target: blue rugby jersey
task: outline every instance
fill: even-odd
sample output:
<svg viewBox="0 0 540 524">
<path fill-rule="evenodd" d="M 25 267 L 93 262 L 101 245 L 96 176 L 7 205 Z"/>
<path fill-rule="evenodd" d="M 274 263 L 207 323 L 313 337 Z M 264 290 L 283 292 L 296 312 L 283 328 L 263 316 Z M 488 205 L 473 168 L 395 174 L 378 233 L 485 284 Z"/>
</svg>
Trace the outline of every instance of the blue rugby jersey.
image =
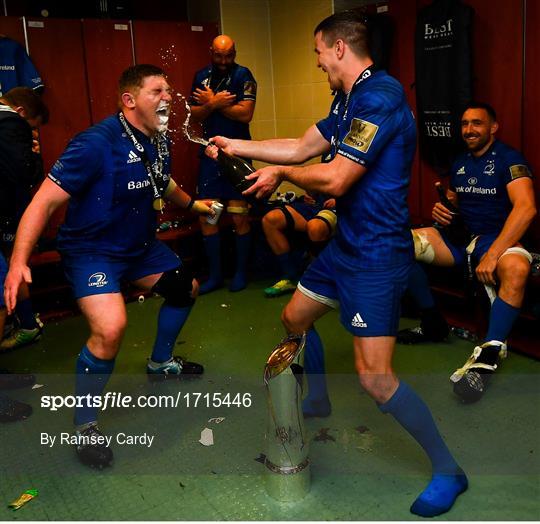
<svg viewBox="0 0 540 524">
<path fill-rule="evenodd" d="M 512 205 L 508 195 L 507 185 L 519 178 L 525 177 L 532 178 L 531 171 L 525 159 L 519 152 L 500 141 L 496 140 L 486 152 L 478 159 L 469 152 L 459 155 L 451 168 L 450 189 L 457 193 L 459 209 L 469 230 L 476 235 L 498 235 L 502 229 L 506 220 L 512 209 Z"/>
<path fill-rule="evenodd" d="M 237 64 L 234 64 L 230 71 L 225 75 L 221 74 L 210 65 L 198 71 L 195 75 L 192 87 L 192 93 L 197 88 L 202 89 L 209 86 L 216 93 L 222 91 L 228 91 L 236 96 L 235 103 L 245 100 L 256 101 L 257 84 L 252 74 L 248 68 Z M 231 138 L 246 139 L 250 139 L 249 124 L 230 119 L 225 116 L 219 111 L 213 111 L 203 123 L 204 135 L 207 139 L 217 135 L 222 135 Z M 191 98 L 190 103 L 196 105 L 195 101 Z"/>
<path fill-rule="evenodd" d="M 407 195 L 416 143 L 416 127 L 413 115 L 406 101 L 403 89 L 399 82 L 381 70 L 372 72 L 368 69 L 357 80 L 348 96 L 342 92 L 337 93 L 328 116 L 316 124 L 325 139 L 332 145 L 326 159 L 330 160 L 339 154 L 366 167 L 367 171 L 361 179 L 350 188 L 346 194 L 336 199 L 339 219 L 335 239 L 335 243 L 350 264 L 357 267 L 376 268 L 394 266 L 411 261 L 413 255 L 408 212 Z"/>
<path fill-rule="evenodd" d="M 4 37 L 0 37 L 0 95 L 4 94 L 12 88 L 24 86 L 34 89 L 44 86 L 40 76 L 25 50 L 19 43 L 9 38 Z"/>
<path fill-rule="evenodd" d="M 75 137 L 51 170 L 49 177 L 71 196 L 65 218 L 58 235 L 58 250 L 73 254 L 99 253 L 114 256 L 139 256 L 154 238 L 157 224 L 157 214 L 153 207 L 153 191 L 143 161 L 131 140 L 125 133 L 116 115 L 113 115 Z M 131 126 L 138 141 L 143 145 L 151 163 L 157 167 L 157 148 L 146 135 Z M 170 155 L 166 150 L 163 156 L 163 172 L 166 179 L 170 178 Z"/>
</svg>

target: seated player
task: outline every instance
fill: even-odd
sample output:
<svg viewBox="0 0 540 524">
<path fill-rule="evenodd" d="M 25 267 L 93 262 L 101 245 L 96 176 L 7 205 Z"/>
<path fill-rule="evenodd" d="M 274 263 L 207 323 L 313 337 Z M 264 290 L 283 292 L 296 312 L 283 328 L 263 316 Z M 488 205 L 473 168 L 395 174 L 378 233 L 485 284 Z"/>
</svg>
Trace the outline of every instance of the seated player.
<svg viewBox="0 0 540 524">
<path fill-rule="evenodd" d="M 447 267 L 466 263 L 468 255 L 476 265 L 476 276 L 493 294 L 488 330 L 483 343 L 476 347 L 464 366 L 456 371 L 451 378 L 454 383 L 454 392 L 465 402 L 474 402 L 481 398 L 492 374 L 506 355 L 506 340 L 520 312 L 532 257 L 519 243 L 536 213 L 532 176 L 526 161 L 520 153 L 495 138 L 498 125 L 493 107 L 482 103 L 471 103 L 462 115 L 461 132 L 468 150 L 456 159 L 450 172 L 450 188 L 446 197 L 457 207 L 465 225 L 471 233 L 471 242 L 467 245 L 459 246 L 452 242 L 443 227 L 442 231 L 432 227 L 413 230 L 416 261 Z M 421 323 L 419 327 L 400 331 L 398 341 L 402 343 L 415 343 L 425 341 L 440 341 L 448 335 L 446 320 L 436 308 L 425 273 L 419 264 L 414 264 L 407 289 L 421 310 Z M 440 226 L 449 226 L 456 216 L 439 201 L 433 208 L 432 216 Z"/>
<path fill-rule="evenodd" d="M 266 297 L 276 297 L 294 291 L 299 277 L 303 269 L 295 258 L 291 244 L 291 236 L 295 233 L 306 233 L 309 240 L 317 249 L 333 235 L 335 230 L 337 219 L 334 208 L 335 204 L 335 199 L 326 199 L 320 196 L 316 199 L 306 194 L 290 203 L 277 204 L 272 210 L 265 214 L 262 220 L 262 226 L 268 243 L 278 260 L 281 273 L 281 277 L 279 281 L 264 290 Z"/>
</svg>

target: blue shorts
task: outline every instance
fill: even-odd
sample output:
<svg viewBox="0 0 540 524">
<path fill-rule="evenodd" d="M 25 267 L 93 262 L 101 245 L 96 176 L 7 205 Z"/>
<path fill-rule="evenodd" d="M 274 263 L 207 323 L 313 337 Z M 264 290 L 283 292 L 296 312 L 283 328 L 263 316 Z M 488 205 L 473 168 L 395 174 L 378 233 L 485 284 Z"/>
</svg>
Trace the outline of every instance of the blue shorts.
<svg viewBox="0 0 540 524">
<path fill-rule="evenodd" d="M 121 281 L 133 282 L 146 276 L 171 270 L 181 266 L 181 259 L 164 244 L 156 240 L 141 256 L 133 258 L 119 258 L 102 255 L 74 255 L 63 253 L 62 259 L 66 276 L 72 287 L 76 299 L 92 295 L 121 292 Z"/>
<path fill-rule="evenodd" d="M 5 307 L 4 292 L 4 283 L 8 270 L 8 266 L 6 260 L 0 251 L 0 307 Z M 2 335 L 0 333 L 0 338 Z"/>
<path fill-rule="evenodd" d="M 488 250 L 497 237 L 499 235 L 493 234 L 491 235 L 485 235 L 479 236 L 472 254 L 472 259 L 476 264 Z M 467 259 L 466 246 L 456 246 L 449 241 L 443 230 L 441 234 L 443 241 L 451 252 L 455 262 L 455 265 L 462 265 L 466 263 Z"/>
<path fill-rule="evenodd" d="M 411 263 L 384 269 L 366 269 L 356 268 L 344 263 L 342 257 L 337 256 L 339 249 L 333 240 L 312 263 L 301 278 L 298 288 L 304 295 L 332 307 L 340 306 L 340 321 L 345 328 L 355 336 L 362 337 L 395 336 L 398 329 L 401 298 L 407 286 Z"/>
<path fill-rule="evenodd" d="M 310 204 L 306 203 L 302 200 L 297 201 L 295 200 L 290 204 L 286 204 L 291 207 L 303 217 L 307 221 L 308 221 L 315 217 L 322 208 L 322 206 L 315 204 Z"/>
<path fill-rule="evenodd" d="M 202 199 L 240 200 L 245 200 L 245 197 L 239 192 L 235 188 L 225 177 L 220 174 L 217 162 L 204 155 L 200 160 L 199 175 L 198 177 L 197 192 L 198 197 Z"/>
</svg>

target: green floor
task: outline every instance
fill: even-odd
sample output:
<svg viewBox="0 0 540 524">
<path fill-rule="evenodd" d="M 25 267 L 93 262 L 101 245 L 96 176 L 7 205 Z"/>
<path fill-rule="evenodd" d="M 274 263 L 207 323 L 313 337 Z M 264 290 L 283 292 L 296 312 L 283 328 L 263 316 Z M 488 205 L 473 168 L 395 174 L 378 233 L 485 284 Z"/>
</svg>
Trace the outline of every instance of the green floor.
<svg viewBox="0 0 540 524">
<path fill-rule="evenodd" d="M 257 460 L 265 450 L 266 405 L 261 372 L 268 353 L 283 335 L 278 316 L 287 298 L 268 300 L 261 295 L 266 282 L 255 282 L 244 292 L 232 294 L 224 289 L 200 298 L 179 340 L 176 352 L 204 364 L 208 373 L 200 381 L 148 385 L 143 370 L 153 339 L 159 299 L 129 304 L 129 325 L 113 378 L 107 390 L 137 396 L 182 394 L 181 408 L 111 408 L 101 415 L 101 426 L 106 434 L 155 434 L 152 447 L 114 445 L 115 466 L 98 473 L 79 464 L 68 445 L 49 447 L 40 444 L 40 433 L 58 434 L 71 431 L 72 409 L 53 412 L 39 406 L 43 395 L 72 394 L 74 357 L 88 334 L 82 317 L 47 324 L 42 342 L 0 357 L 0 366 L 21 372 L 27 369 L 37 372 L 40 389 L 13 392 L 13 397 L 32 403 L 35 412 L 27 421 L 0 425 L 0 520 L 416 520 L 407 509 L 429 479 L 429 466 L 417 444 L 388 416 L 383 416 L 369 398 L 359 390 L 354 372 L 350 337 L 339 325 L 335 312 L 320 321 L 319 330 L 325 344 L 333 413 L 328 419 L 313 419 L 306 422 L 311 437 L 310 450 L 312 483 L 310 493 L 297 503 L 279 504 L 267 496 L 264 487 L 264 466 Z M 470 343 L 455 338 L 436 346 L 397 346 L 395 365 L 398 374 L 414 386 L 430 405 L 441 430 L 470 479 L 470 487 L 443 520 L 540 520 L 540 463 L 539 362 L 511 353 L 483 401 L 475 405 L 460 405 L 452 395 L 448 375 L 472 352 Z M 250 393 L 251 407 L 186 407 L 185 394 L 193 403 L 196 393 Z M 14 513 L 6 505 L 31 487 L 39 490 L 39 497 Z M 204 427 L 213 429 L 214 445 L 206 448 L 197 442 Z M 209 422 L 212 417 L 226 417 L 221 423 Z M 403 319 L 403 326 L 412 325 L 412 320 Z"/>
</svg>

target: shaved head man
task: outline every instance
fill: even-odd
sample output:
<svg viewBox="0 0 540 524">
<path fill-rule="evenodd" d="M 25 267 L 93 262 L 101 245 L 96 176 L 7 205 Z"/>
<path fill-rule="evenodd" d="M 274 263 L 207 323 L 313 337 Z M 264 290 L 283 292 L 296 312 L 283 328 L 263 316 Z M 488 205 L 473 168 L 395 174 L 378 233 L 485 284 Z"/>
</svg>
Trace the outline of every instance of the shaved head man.
<svg viewBox="0 0 540 524">
<path fill-rule="evenodd" d="M 236 55 L 235 43 L 228 35 L 219 35 L 214 39 L 210 48 L 212 64 L 221 72 L 225 73 L 233 66 Z"/>
<path fill-rule="evenodd" d="M 193 121 L 202 123 L 205 138 L 217 135 L 233 136 L 237 138 L 250 139 L 249 126 L 255 108 L 256 92 L 256 82 L 249 69 L 235 63 L 236 51 L 234 42 L 229 35 L 219 35 L 212 42 L 210 49 L 211 63 L 196 73 L 193 83 L 190 103 Z M 229 286 L 230 291 L 239 291 L 246 286 L 246 269 L 250 243 L 250 227 L 247 212 L 247 204 L 243 196 L 226 180 L 220 174 L 216 163 L 207 157 L 201 148 L 198 188 L 198 195 L 212 195 L 211 199 L 217 199 L 227 204 L 226 211 L 231 214 L 234 224 L 236 243 L 236 267 L 235 274 Z M 205 249 L 209 260 L 210 275 L 208 280 L 202 284 L 200 293 L 204 294 L 222 286 L 223 282 L 220 260 L 220 239 L 218 226 L 208 224 L 205 219 L 201 219 L 201 227 L 204 238 Z"/>
</svg>

